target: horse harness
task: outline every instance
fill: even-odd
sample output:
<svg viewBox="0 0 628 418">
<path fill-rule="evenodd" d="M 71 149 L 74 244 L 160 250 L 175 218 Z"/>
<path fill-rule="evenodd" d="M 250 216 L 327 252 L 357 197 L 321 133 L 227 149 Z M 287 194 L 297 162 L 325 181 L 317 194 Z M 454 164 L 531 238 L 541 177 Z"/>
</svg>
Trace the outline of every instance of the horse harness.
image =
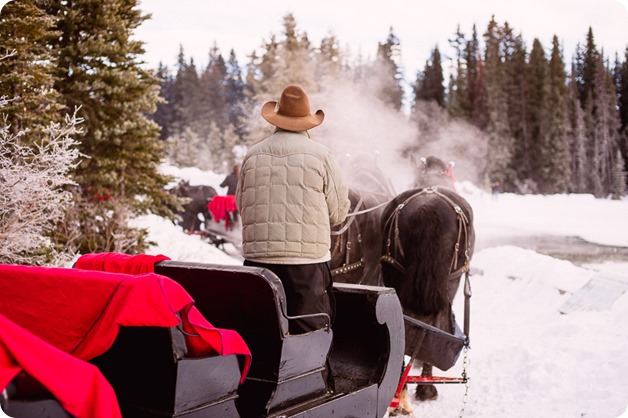
<svg viewBox="0 0 628 418">
<path fill-rule="evenodd" d="M 409 197 L 402 203 L 397 206 L 391 215 L 386 221 L 385 230 L 389 231 L 386 243 L 386 254 L 383 255 L 380 260 L 391 265 L 403 274 L 407 268 L 398 260 L 406 255 L 400 240 L 398 222 L 401 212 L 406 205 L 416 197 L 429 194 L 433 194 L 441 198 L 451 205 L 457 216 L 458 231 L 458 235 L 454 250 L 454 254 L 450 264 L 449 274 L 449 278 L 453 278 L 460 274 L 469 272 L 470 255 L 469 230 L 468 232 L 469 220 L 461 207 L 435 187 L 431 187 L 422 189 Z M 459 269 L 458 264 L 458 257 L 461 245 L 464 247 L 465 262 Z M 391 247 L 394 254 L 391 253 Z"/>
<path fill-rule="evenodd" d="M 345 274 L 363 267 L 364 265 L 364 259 L 362 256 L 357 262 L 351 263 L 350 260 L 350 256 L 352 245 L 347 233 L 346 243 L 344 244 L 345 250 L 345 259 L 342 266 L 331 271 L 332 275 Z M 349 219 L 342 228 L 337 231 L 331 231 L 331 235 L 336 235 L 338 236 L 332 253 L 343 246 L 343 234 L 349 230 L 356 218 L 355 213 L 357 213 L 363 204 L 363 199 L 360 195 L 360 199 L 356 205 L 354 213 L 347 216 Z M 356 222 L 358 246 L 362 244 L 362 238 L 359 223 Z"/>
<path fill-rule="evenodd" d="M 354 222 L 357 230 L 357 245 L 362 246 L 362 234 L 359 223 L 355 221 L 358 215 L 361 215 L 370 212 L 388 204 L 390 200 L 370 208 L 368 208 L 361 210 L 360 209 L 364 204 L 364 198 L 360 193 L 360 198 L 354 209 L 354 212 L 347 215 L 348 220 L 342 228 L 336 231 L 331 231 L 331 235 L 339 236 L 331 252 L 338 250 L 344 245 L 345 253 L 345 259 L 341 267 L 336 268 L 331 271 L 333 276 L 340 274 L 347 274 L 360 268 L 364 267 L 364 259 L 362 255 L 357 262 L 352 263 L 350 259 L 352 244 L 347 233 L 346 243 L 343 244 L 344 233 L 347 232 Z M 362 250 L 359 254 L 363 254 Z"/>
</svg>

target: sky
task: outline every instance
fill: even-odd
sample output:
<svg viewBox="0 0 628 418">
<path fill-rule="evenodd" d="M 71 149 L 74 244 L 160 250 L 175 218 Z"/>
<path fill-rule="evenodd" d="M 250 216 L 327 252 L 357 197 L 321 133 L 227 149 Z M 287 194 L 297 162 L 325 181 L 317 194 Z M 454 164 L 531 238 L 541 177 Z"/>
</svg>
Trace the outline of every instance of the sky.
<svg viewBox="0 0 628 418">
<path fill-rule="evenodd" d="M 628 198 L 621 201 L 595 199 L 589 195 L 526 196 L 503 194 L 495 198 L 463 180 L 457 184 L 458 191 L 470 202 L 474 212 L 474 223 L 478 241 L 471 262 L 471 343 L 467 372 L 470 379 L 467 403 L 463 405 L 464 385 L 440 385 L 438 400 L 423 403 L 413 402 L 414 416 L 436 418 L 458 416 L 464 405 L 464 417 L 481 418 L 507 417 L 512 418 L 628 418 L 628 326 L 628 259 L 611 262 L 607 261 L 578 265 L 506 243 L 508 237 L 537 237 L 541 235 L 578 236 L 595 243 L 628 247 L 625 216 L 628 211 Z M 161 218 L 151 215 L 137 220 L 138 224 L 149 229 L 149 239 L 158 243 L 147 253 L 168 255 L 171 259 L 231 265 L 242 264 L 242 259 L 232 246 L 227 245 L 224 253 L 197 236 L 186 235 L 180 228 Z M 190 168 L 182 169 L 162 165 L 162 171 L 195 184 L 208 184 L 224 195 L 225 190 L 218 187 L 225 175 Z M 463 297 L 460 288 L 453 305 L 460 324 L 463 317 Z M 440 375 L 460 376 L 462 369 L 462 354 L 456 366 Z M 605 277 L 618 285 L 613 288 L 603 287 Z M 596 293 L 585 290 L 594 284 Z M 490 244 L 497 241 L 503 243 L 496 246 Z M 600 300 L 609 302 L 605 307 Z"/>
<path fill-rule="evenodd" d="M 400 40 L 402 49 L 402 63 L 407 81 L 414 81 L 418 70 L 422 69 L 432 49 L 438 45 L 442 55 L 451 56 L 453 52 L 447 42 L 460 24 L 461 31 L 469 37 L 475 23 L 479 36 L 483 33 L 492 14 L 499 23 L 508 22 L 518 33 L 522 33 L 529 50 L 535 36 L 549 52 L 553 35 L 557 33 L 567 58 L 572 55 L 577 43 L 583 43 L 590 25 L 598 45 L 603 47 L 606 55 L 613 56 L 617 51 L 622 57 L 628 44 L 628 0 L 529 0 L 525 1 L 499 0 L 448 0 L 430 1 L 420 0 L 354 1 L 321 0 L 314 2 L 275 0 L 260 1 L 244 0 L 231 1 L 183 0 L 141 0 L 140 9 L 152 14 L 152 19 L 145 22 L 136 30 L 136 37 L 146 42 L 145 62 L 156 67 L 160 61 L 169 66 L 174 65 L 180 47 L 200 65 L 206 65 L 209 51 L 215 41 L 225 57 L 233 48 L 241 65 L 248 63 L 247 56 L 273 34 L 281 35 L 283 16 L 292 12 L 300 29 L 306 32 L 313 45 L 317 46 L 322 38 L 332 32 L 340 39 L 341 47 L 349 50 L 352 56 L 374 57 L 379 42 L 384 42 L 391 26 Z"/>
</svg>

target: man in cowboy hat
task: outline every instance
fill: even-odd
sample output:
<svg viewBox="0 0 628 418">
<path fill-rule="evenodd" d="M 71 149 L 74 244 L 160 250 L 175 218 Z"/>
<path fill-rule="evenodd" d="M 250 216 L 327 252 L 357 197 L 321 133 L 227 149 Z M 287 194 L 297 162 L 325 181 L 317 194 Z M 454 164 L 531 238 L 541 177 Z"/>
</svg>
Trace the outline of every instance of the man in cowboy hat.
<svg viewBox="0 0 628 418">
<path fill-rule="evenodd" d="M 328 148 L 310 139 L 308 130 L 323 123 L 324 115 L 322 109 L 311 115 L 309 97 L 299 85 L 289 85 L 283 90 L 279 102 L 271 101 L 263 105 L 261 113 L 263 118 L 277 128 L 273 134 L 249 149 L 242 163 L 236 194 L 236 200 L 242 222 L 242 250 L 245 265 L 264 267 L 274 272 L 282 282 L 286 293 L 288 315 L 293 316 L 320 313 L 328 314 L 290 321 L 290 331 L 293 335 L 331 326 L 335 309 L 330 268 L 330 228 L 345 221 L 350 204 L 347 188 L 341 179 L 339 165 Z"/>
</svg>

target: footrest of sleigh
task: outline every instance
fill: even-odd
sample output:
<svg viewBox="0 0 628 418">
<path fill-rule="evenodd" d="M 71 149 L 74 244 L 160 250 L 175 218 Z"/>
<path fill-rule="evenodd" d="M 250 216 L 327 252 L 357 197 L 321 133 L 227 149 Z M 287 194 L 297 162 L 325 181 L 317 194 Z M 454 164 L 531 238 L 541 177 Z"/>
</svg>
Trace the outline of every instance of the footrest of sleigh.
<svg viewBox="0 0 628 418">
<path fill-rule="evenodd" d="M 422 385 L 439 384 L 463 384 L 467 383 L 469 379 L 465 377 L 455 377 L 433 376 L 408 376 L 405 383 Z"/>
</svg>

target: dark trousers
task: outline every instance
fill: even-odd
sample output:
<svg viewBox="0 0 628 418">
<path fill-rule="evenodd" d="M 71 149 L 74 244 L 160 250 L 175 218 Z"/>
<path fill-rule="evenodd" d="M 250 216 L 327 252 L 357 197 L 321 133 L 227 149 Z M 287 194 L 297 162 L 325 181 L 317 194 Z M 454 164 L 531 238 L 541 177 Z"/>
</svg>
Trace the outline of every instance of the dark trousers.
<svg viewBox="0 0 628 418">
<path fill-rule="evenodd" d="M 329 262 L 311 264 L 290 265 L 261 263 L 245 260 L 243 265 L 266 268 L 276 274 L 282 283 L 286 294 L 287 310 L 287 315 L 292 316 L 320 313 L 326 313 L 330 319 L 330 328 L 335 316 L 335 301 L 332 289 L 332 279 Z M 289 321 L 289 329 L 291 334 L 298 334 L 324 328 L 328 321 L 324 316 L 318 316 L 310 318 L 294 319 Z"/>
</svg>

